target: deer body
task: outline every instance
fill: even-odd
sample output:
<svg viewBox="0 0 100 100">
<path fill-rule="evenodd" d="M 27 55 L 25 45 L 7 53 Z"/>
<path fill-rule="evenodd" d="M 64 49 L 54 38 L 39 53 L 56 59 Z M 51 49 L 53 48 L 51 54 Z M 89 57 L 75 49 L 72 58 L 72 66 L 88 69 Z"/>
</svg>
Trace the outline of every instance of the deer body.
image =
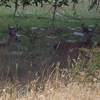
<svg viewBox="0 0 100 100">
<path fill-rule="evenodd" d="M 60 47 L 56 48 L 58 45 L 57 43 L 54 48 L 54 49 L 58 49 L 56 51 L 58 55 L 67 55 L 69 52 L 74 52 L 75 53 L 79 51 L 79 48 L 83 48 L 81 47 L 86 48 L 91 48 L 91 46 L 86 44 L 86 42 L 73 42 L 75 43 L 71 42 L 62 41 L 59 45 L 59 46 Z M 91 44 L 92 46 L 92 41 Z M 73 51 L 71 51 L 71 50 L 72 50 Z"/>
<path fill-rule="evenodd" d="M 9 36 L 9 38 L 6 43 L 2 44 L 0 44 L 0 51 L 1 53 L 5 53 L 9 51 L 11 48 L 13 44 L 13 43 L 17 42 L 17 43 L 21 42 L 17 37 L 15 33 L 20 30 L 22 30 L 21 26 L 18 30 L 18 25 L 16 31 L 15 28 L 11 28 L 11 26 L 8 26 L 8 31 L 7 32 Z"/>
<path fill-rule="evenodd" d="M 94 26 L 90 32 L 88 29 L 88 27 L 84 27 L 84 24 L 81 25 L 81 26 L 83 30 L 83 31 L 87 33 L 87 36 L 86 41 L 82 42 L 73 42 L 61 41 L 54 46 L 54 50 L 55 50 L 57 54 L 61 56 L 62 55 L 68 55 L 69 53 L 73 55 L 78 55 L 79 49 L 82 48 L 88 48 L 88 49 L 92 48 L 92 34 L 94 30 L 98 25 L 96 23 L 95 28 Z"/>
</svg>

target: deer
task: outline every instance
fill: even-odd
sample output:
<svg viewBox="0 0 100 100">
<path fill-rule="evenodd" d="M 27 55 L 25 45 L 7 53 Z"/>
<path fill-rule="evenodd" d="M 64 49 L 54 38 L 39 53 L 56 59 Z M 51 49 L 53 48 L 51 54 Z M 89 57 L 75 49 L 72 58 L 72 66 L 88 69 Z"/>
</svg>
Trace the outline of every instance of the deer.
<svg viewBox="0 0 100 100">
<path fill-rule="evenodd" d="M 9 24 L 8 27 L 7 34 L 9 35 L 9 39 L 7 40 L 8 41 L 3 44 L 0 44 L 0 52 L 3 53 L 9 52 L 9 51 L 11 48 L 14 42 L 15 43 L 16 42 L 17 43 L 22 42 L 17 38 L 16 33 L 17 32 L 24 29 L 21 28 L 21 25 L 19 29 L 17 24 L 17 28 L 12 28 L 11 24 L 10 26 Z"/>
<path fill-rule="evenodd" d="M 73 56 L 78 56 L 80 49 L 80 48 L 84 48 L 91 49 L 92 47 L 92 36 L 94 31 L 98 26 L 98 24 L 95 24 L 95 27 L 94 25 L 90 31 L 87 26 L 86 28 L 84 25 L 84 23 L 81 24 L 81 25 L 83 32 L 85 32 L 87 35 L 86 40 L 82 42 L 75 42 L 61 41 L 54 45 L 54 49 L 56 53 L 60 56 L 65 56 L 69 54 L 71 54 Z"/>
</svg>

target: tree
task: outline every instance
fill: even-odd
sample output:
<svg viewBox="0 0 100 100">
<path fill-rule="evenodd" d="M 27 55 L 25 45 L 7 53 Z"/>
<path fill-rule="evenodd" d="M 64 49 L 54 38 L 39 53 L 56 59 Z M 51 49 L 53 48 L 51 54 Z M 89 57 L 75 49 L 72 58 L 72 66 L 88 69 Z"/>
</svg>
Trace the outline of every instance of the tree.
<svg viewBox="0 0 100 100">
<path fill-rule="evenodd" d="M 43 5 L 47 3 L 53 7 L 54 7 L 55 10 L 57 7 L 62 7 L 62 5 L 68 6 L 68 4 L 69 0 L 59 0 L 61 1 L 55 0 L 54 2 L 51 0 L 1 0 L 0 2 L 0 6 L 4 5 L 6 7 L 12 7 L 10 3 L 8 2 L 10 2 L 14 3 L 15 7 L 15 11 L 14 14 L 15 16 L 18 6 L 23 6 L 23 10 L 25 6 L 36 5 L 37 7 L 40 3 L 42 8 L 43 6 Z M 97 9 L 98 9 L 100 0 L 89 0 L 93 2 L 92 3 L 89 9 L 87 10 L 89 11 L 96 5 L 97 5 Z M 78 5 L 79 1 L 79 0 L 72 0 L 72 3 L 73 1 L 75 6 L 76 2 Z M 83 2 L 86 0 L 80 0 L 83 1 Z"/>
</svg>

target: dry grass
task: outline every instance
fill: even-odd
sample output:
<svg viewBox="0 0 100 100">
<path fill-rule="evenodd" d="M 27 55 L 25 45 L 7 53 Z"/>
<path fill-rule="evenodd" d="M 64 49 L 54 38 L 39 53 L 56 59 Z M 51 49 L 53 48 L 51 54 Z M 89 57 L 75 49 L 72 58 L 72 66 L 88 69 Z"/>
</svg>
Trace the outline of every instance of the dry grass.
<svg viewBox="0 0 100 100">
<path fill-rule="evenodd" d="M 36 75 L 33 80 L 29 82 L 29 78 L 34 74 L 30 71 L 29 75 L 27 76 L 29 77 L 28 79 L 24 77 L 23 81 L 28 81 L 27 83 L 23 84 L 22 83 L 17 77 L 17 76 L 13 79 L 15 79 L 14 82 L 11 82 L 11 80 L 7 79 L 6 80 L 1 82 L 0 85 L 1 85 L 0 90 L 0 100 L 100 100 L 100 84 L 98 80 L 98 82 L 94 80 L 94 82 L 86 82 L 84 83 L 76 81 L 73 80 L 73 77 L 71 77 L 71 73 L 69 73 L 70 75 L 68 79 L 68 75 L 65 75 L 61 73 L 59 69 L 60 64 L 59 61 L 56 65 L 55 69 L 53 69 L 51 73 L 47 76 L 44 74 L 42 74 L 46 72 L 43 72 L 40 76 Z M 82 78 L 81 74 L 79 77 L 80 78 Z M 43 71 L 45 70 L 39 69 Z M 66 72 L 67 74 L 67 70 L 66 68 Z M 50 68 L 49 69 L 50 71 Z"/>
<path fill-rule="evenodd" d="M 93 84 L 89 83 L 84 85 L 80 83 L 74 82 L 76 83 L 70 83 L 66 86 L 65 87 L 63 86 L 59 87 L 56 89 L 55 90 L 53 86 L 51 87 L 50 87 L 46 84 L 48 86 L 46 86 L 44 91 L 40 91 L 36 92 L 33 90 L 31 88 L 29 92 L 26 88 L 26 90 L 20 91 L 22 92 L 18 95 L 20 96 L 14 96 L 19 92 L 15 92 L 15 93 L 11 95 L 8 93 L 3 92 L 2 97 L 1 95 L 0 100 L 100 100 L 100 84 L 98 83 Z M 22 95 L 23 91 L 26 91 L 26 93 L 23 97 Z M 23 88 L 25 89 L 25 87 Z"/>
<path fill-rule="evenodd" d="M 28 95 L 30 96 L 26 96 L 26 98 L 29 98 L 27 99 L 31 100 L 31 98 L 35 98 L 35 100 L 38 100 L 36 99 L 41 100 L 99 100 L 100 98 L 100 88 L 99 90 L 100 85 L 99 83 L 94 85 L 94 86 L 91 84 L 89 86 L 89 84 L 85 86 L 82 85 L 84 84 L 73 83 L 68 84 L 66 87 L 61 88 L 59 86 L 58 89 L 54 90 L 53 88 L 48 89 L 44 91 L 42 92 L 44 93 L 39 93 L 33 96 L 33 93 L 29 93 Z M 95 87 L 96 85 L 97 91 L 95 88 L 94 90 L 90 88 Z M 25 96 L 24 98 L 25 100 Z"/>
</svg>

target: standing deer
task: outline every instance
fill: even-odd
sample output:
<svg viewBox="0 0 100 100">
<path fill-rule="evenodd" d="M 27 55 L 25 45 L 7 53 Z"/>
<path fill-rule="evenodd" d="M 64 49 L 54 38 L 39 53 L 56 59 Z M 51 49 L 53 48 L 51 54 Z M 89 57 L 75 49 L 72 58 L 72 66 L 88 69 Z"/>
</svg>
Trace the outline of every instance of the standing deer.
<svg viewBox="0 0 100 100">
<path fill-rule="evenodd" d="M 18 42 L 16 43 L 22 42 L 17 38 L 16 33 L 17 32 L 21 30 L 22 30 L 21 25 L 19 29 L 17 24 L 17 28 L 12 28 L 11 25 L 8 25 L 8 28 L 7 33 L 9 36 L 9 38 L 7 42 L 3 44 L 0 44 L 0 52 L 5 53 L 9 51 L 15 41 L 16 42 Z"/>
<path fill-rule="evenodd" d="M 81 47 L 85 48 L 89 48 L 88 49 L 92 48 L 92 35 L 94 31 L 95 28 L 98 27 L 98 24 L 95 25 L 92 29 L 93 30 L 89 30 L 87 26 L 86 28 L 84 25 L 84 23 L 82 23 L 81 26 L 83 30 L 87 35 L 86 41 L 82 42 L 73 42 L 61 41 L 54 46 L 54 49 L 59 56 L 64 55 L 62 56 L 66 55 L 71 54 L 74 56 L 77 56 L 79 52 L 79 48 L 83 48 Z"/>
</svg>

